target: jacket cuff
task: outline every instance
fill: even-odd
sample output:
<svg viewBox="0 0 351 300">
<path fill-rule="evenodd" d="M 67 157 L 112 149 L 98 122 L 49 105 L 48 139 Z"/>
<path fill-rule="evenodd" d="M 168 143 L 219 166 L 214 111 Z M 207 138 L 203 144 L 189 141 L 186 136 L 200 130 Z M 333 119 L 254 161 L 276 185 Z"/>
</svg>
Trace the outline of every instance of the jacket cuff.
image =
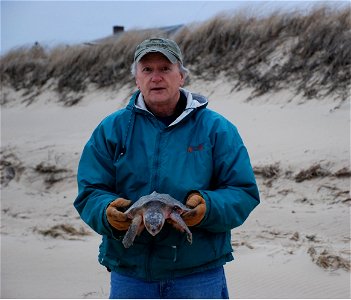
<svg viewBox="0 0 351 300">
<path fill-rule="evenodd" d="M 190 191 L 186 194 L 185 201 L 186 203 L 186 201 L 189 197 L 189 196 L 193 194 L 197 194 L 201 196 L 202 197 L 204 196 L 199 192 L 201 191 L 196 190 L 192 190 Z"/>
</svg>

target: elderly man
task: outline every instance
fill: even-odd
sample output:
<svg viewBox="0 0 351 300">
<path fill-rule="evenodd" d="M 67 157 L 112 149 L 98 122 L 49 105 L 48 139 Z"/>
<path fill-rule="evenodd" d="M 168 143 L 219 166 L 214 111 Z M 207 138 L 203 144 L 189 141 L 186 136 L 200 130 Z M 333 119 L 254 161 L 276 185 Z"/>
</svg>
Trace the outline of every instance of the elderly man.
<svg viewBox="0 0 351 300">
<path fill-rule="evenodd" d="M 182 53 L 174 41 L 162 38 L 153 38 L 144 41 L 136 47 L 132 69 L 138 90 L 133 94 L 127 107 L 111 114 L 98 125 L 84 148 L 79 165 L 78 176 L 79 193 L 74 204 L 82 219 L 94 230 L 102 236 L 102 243 L 100 247 L 99 262 L 111 272 L 111 285 L 110 298 L 229 298 L 223 265 L 232 260 L 231 229 L 241 225 L 259 202 L 259 194 L 247 151 L 235 126 L 222 116 L 206 107 L 208 103 L 206 98 L 182 88 L 188 71 L 183 65 Z M 123 212 L 135 201 L 153 191 L 168 194 L 192 208 L 192 213 L 182 214 L 184 222 L 189 226 L 193 236 L 193 243 L 189 244 L 184 235 L 172 227 L 172 222 L 166 223 L 159 234 L 152 236 L 145 230 L 135 238 L 133 245 L 127 249 L 122 245 L 122 240 L 131 222 Z"/>
</svg>

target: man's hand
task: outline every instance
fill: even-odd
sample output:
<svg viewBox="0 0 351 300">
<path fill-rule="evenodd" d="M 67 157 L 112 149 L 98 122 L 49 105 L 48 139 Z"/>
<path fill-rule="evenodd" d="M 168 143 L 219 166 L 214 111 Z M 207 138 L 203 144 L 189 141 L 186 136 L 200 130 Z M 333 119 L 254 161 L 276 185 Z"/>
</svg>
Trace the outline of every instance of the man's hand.
<svg viewBox="0 0 351 300">
<path fill-rule="evenodd" d="M 187 226 L 194 226 L 200 223 L 204 217 L 206 212 L 206 203 L 200 193 L 193 193 L 188 196 L 188 198 L 185 205 L 192 209 L 190 210 L 192 211 L 187 212 L 182 215 L 182 217 Z"/>
<path fill-rule="evenodd" d="M 128 219 L 127 215 L 122 212 L 124 207 L 124 209 L 128 207 L 131 203 L 131 201 L 123 198 L 119 198 L 110 203 L 106 210 L 107 219 L 110 225 L 114 227 L 116 229 L 120 231 L 127 231 L 131 223 L 131 219 Z"/>
</svg>

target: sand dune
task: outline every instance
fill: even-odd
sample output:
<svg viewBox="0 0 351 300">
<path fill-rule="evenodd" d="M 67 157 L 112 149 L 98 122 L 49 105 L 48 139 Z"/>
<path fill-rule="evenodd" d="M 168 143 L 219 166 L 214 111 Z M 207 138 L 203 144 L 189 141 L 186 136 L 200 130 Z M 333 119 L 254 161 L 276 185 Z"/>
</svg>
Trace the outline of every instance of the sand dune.
<svg viewBox="0 0 351 300">
<path fill-rule="evenodd" d="M 220 78 L 212 83 L 194 79 L 188 89 L 209 96 L 209 107 L 223 114 L 237 126 L 249 151 L 261 192 L 262 202 L 243 226 L 233 230 L 232 237 L 236 260 L 225 267 L 227 275 L 231 298 L 350 298 L 350 292 L 350 115 L 350 103 L 329 99 L 305 99 L 286 90 L 273 94 L 266 94 L 252 101 L 246 101 L 252 90 L 247 89 L 231 92 L 233 86 Z M 75 174 L 81 151 L 95 126 L 108 114 L 123 106 L 130 93 L 130 89 L 126 88 L 119 91 L 105 90 L 90 90 L 77 105 L 68 108 L 49 101 L 54 94 L 49 91 L 43 94 L 31 105 L 20 104 L 2 108 L 1 168 L 1 298 L 107 298 L 109 291 L 109 274 L 97 262 L 98 246 L 101 238 L 84 225 L 72 205 L 76 192 Z"/>
</svg>

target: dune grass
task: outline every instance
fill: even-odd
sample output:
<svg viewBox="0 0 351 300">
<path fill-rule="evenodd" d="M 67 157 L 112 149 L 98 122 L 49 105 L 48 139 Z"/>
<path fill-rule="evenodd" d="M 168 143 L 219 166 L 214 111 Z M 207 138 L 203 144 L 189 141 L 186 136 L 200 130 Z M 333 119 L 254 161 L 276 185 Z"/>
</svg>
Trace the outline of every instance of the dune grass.
<svg viewBox="0 0 351 300">
<path fill-rule="evenodd" d="M 130 67 L 136 45 L 146 38 L 154 36 L 160 36 L 172 38 L 178 42 L 183 52 L 186 65 L 194 77 L 210 80 L 222 72 L 233 84 L 233 90 L 248 87 L 253 88 L 253 97 L 288 87 L 294 87 L 296 93 L 300 93 L 307 98 L 316 98 L 333 93 L 345 101 L 349 95 L 351 72 L 351 9 L 334 10 L 324 7 L 315 9 L 306 15 L 299 13 L 284 13 L 276 12 L 266 17 L 257 17 L 242 13 L 231 15 L 219 15 L 205 22 L 186 26 L 169 36 L 165 32 L 153 31 L 128 31 L 115 38 L 109 38 L 96 43 L 68 46 L 62 45 L 50 49 L 40 45 L 13 49 L 0 58 L 1 83 L 17 90 L 25 89 L 30 91 L 35 88 L 39 88 L 50 82 L 58 93 L 64 95 L 70 92 L 84 92 L 89 84 L 95 84 L 97 88 L 121 86 L 134 83 L 130 73 Z"/>
</svg>

